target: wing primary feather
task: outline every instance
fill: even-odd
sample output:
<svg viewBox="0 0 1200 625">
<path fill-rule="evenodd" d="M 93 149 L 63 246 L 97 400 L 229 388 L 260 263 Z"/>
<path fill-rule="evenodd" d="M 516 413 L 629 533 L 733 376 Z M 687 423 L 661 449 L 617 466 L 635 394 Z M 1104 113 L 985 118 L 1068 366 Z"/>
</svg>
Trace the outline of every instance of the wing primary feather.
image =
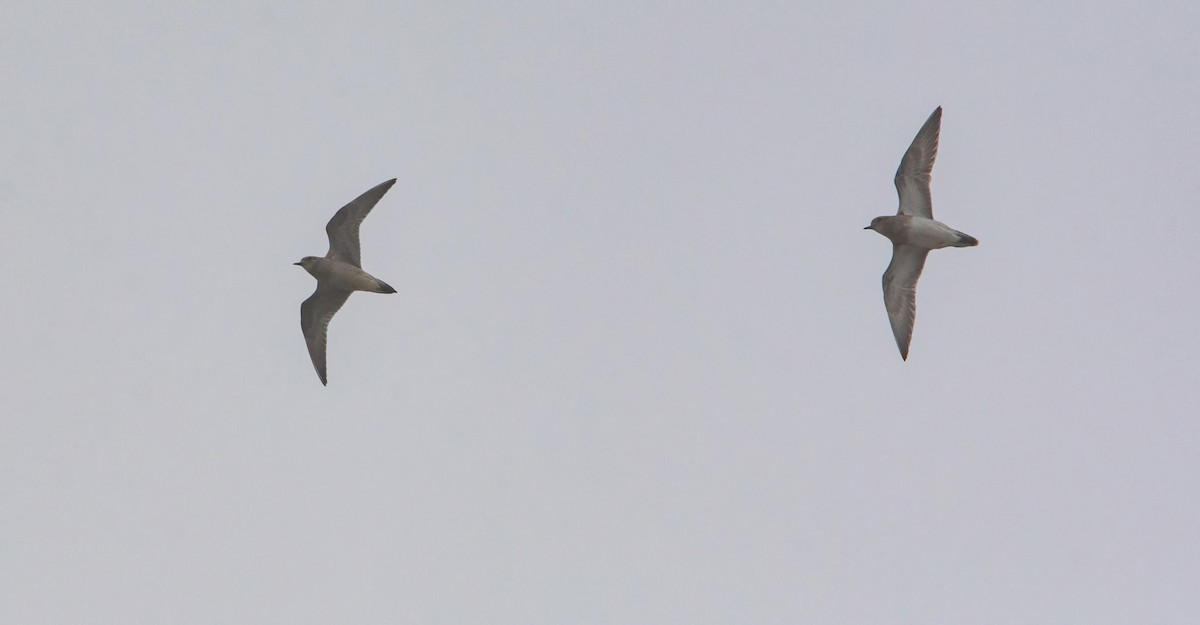
<svg viewBox="0 0 1200 625">
<path fill-rule="evenodd" d="M 361 268 L 359 231 L 361 223 L 387 191 L 395 184 L 396 179 L 391 179 L 376 186 L 363 193 L 354 200 L 339 209 L 327 224 L 326 230 L 329 241 L 329 250 L 326 256 L 343 261 Z"/>
<path fill-rule="evenodd" d="M 301 327 L 312 363 L 323 385 L 327 385 L 326 364 L 326 350 L 328 325 L 336 312 L 344 305 L 352 292 L 318 286 L 313 294 L 301 304 Z"/>
<path fill-rule="evenodd" d="M 925 122 L 915 137 L 903 157 L 894 179 L 899 197 L 899 205 L 898 214 L 906 214 L 933 219 L 930 185 L 932 168 L 937 154 L 942 108 L 938 107 Z"/>
<path fill-rule="evenodd" d="M 883 276 L 882 282 L 885 305 L 896 342 L 903 359 L 907 359 L 915 318 L 915 303 L 916 287 L 928 253 L 927 249 L 904 245 L 895 245 L 893 249 L 893 257 Z"/>
</svg>

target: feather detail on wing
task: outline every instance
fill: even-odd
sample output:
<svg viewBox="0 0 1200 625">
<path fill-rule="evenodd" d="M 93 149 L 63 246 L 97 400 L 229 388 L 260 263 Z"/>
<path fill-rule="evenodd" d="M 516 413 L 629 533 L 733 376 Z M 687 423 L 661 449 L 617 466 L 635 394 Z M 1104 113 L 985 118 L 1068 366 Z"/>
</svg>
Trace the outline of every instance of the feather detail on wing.
<svg viewBox="0 0 1200 625">
<path fill-rule="evenodd" d="M 391 179 L 376 186 L 362 194 L 354 200 L 340 209 L 327 224 L 326 229 L 330 246 L 326 257 L 340 260 L 361 268 L 359 233 L 360 224 L 386 192 L 394 185 L 397 179 Z"/>
<path fill-rule="evenodd" d="M 892 260 L 885 272 L 882 281 L 885 305 L 896 342 L 903 359 L 907 359 L 915 318 L 915 302 L 916 286 L 929 250 L 905 245 L 894 245 Z"/>
<path fill-rule="evenodd" d="M 346 302 L 351 292 L 326 287 L 319 285 L 313 294 L 301 304 L 301 322 L 302 330 L 314 368 L 323 384 L 327 384 L 326 365 L 326 357 L 327 329 L 330 321 L 334 315 Z"/>
<path fill-rule="evenodd" d="M 919 131 L 903 157 L 895 176 L 895 183 L 899 197 L 899 213 L 933 219 L 930 184 L 931 180 L 931 172 L 937 153 L 942 110 L 939 106 L 927 120 Z"/>
</svg>

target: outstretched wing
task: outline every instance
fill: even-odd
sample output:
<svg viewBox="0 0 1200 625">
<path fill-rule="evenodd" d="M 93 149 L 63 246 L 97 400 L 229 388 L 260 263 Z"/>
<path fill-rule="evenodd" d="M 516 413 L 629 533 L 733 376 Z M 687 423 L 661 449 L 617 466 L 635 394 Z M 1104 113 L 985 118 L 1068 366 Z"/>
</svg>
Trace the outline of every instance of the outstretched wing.
<svg viewBox="0 0 1200 625">
<path fill-rule="evenodd" d="M 301 327 L 314 368 L 323 384 L 327 384 L 326 365 L 326 342 L 328 325 L 331 319 L 347 300 L 351 292 L 331 288 L 318 284 L 317 290 L 301 304 Z"/>
<path fill-rule="evenodd" d="M 906 245 L 894 245 L 892 260 L 885 272 L 882 279 L 885 305 L 896 342 L 903 359 L 907 359 L 915 318 L 915 300 L 916 286 L 929 250 Z"/>
<path fill-rule="evenodd" d="M 899 196 L 899 213 L 933 219 L 930 184 L 931 180 L 931 172 L 937 153 L 942 108 L 938 107 L 925 122 L 903 157 L 895 176 L 895 183 Z"/>
<path fill-rule="evenodd" d="M 326 257 L 342 261 L 361 268 L 359 233 L 360 224 L 386 192 L 393 186 L 397 179 L 391 179 L 370 189 L 339 210 L 327 224 L 326 229 L 330 246 Z"/>
</svg>

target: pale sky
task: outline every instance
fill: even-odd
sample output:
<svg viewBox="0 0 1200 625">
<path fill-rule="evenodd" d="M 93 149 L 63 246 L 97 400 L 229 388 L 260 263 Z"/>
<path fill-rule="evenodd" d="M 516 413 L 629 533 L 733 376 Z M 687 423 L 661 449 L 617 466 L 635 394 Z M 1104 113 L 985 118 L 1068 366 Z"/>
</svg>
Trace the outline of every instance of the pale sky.
<svg viewBox="0 0 1200 625">
<path fill-rule="evenodd" d="M 0 357 L 0 622 L 17 624 L 243 623 L 602 624 L 1194 624 L 1200 617 L 1200 333 L 1197 329 L 1200 209 L 1200 6 L 1193 2 L 962 3 L 430 2 L 129 2 L 9 2 L 0 21 L 0 196 L 7 252 Z M 980 240 L 980 247 L 933 251 L 921 279 L 910 359 L 901 362 L 884 311 L 880 283 L 892 246 L 862 226 L 897 209 L 892 176 L 913 135 L 937 105 L 945 109 L 933 185 L 934 216 Z M 328 388 L 314 374 L 299 327 L 299 306 L 316 284 L 294 261 L 326 252 L 325 223 L 342 204 L 392 176 L 399 180 L 362 226 L 363 268 L 399 290 L 397 295 L 355 294 L 330 325 Z"/>
</svg>

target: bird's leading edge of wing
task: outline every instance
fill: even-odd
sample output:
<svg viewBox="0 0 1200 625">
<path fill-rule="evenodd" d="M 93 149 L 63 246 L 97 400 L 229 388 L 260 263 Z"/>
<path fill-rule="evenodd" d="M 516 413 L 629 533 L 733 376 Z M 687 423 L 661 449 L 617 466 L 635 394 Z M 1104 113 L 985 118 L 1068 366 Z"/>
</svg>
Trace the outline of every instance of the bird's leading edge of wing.
<svg viewBox="0 0 1200 625">
<path fill-rule="evenodd" d="M 895 176 L 895 183 L 899 196 L 899 213 L 933 219 L 930 185 L 932 168 L 937 154 L 942 108 L 938 107 L 930 116 L 919 131 L 903 157 Z"/>
<path fill-rule="evenodd" d="M 896 342 L 903 359 L 907 359 L 915 318 L 915 300 L 916 286 L 929 250 L 906 245 L 894 245 L 892 260 L 884 273 L 882 281 L 885 305 Z"/>
<path fill-rule="evenodd" d="M 326 229 L 330 245 L 327 257 L 343 261 L 361 268 L 359 229 L 361 223 L 380 199 L 395 184 L 396 178 L 382 183 L 363 193 L 354 200 L 338 210 L 328 223 Z"/>
<path fill-rule="evenodd" d="M 303 302 L 301 308 L 301 326 L 313 365 L 322 383 L 327 385 L 326 360 L 327 329 L 331 319 L 347 300 L 351 292 L 326 287 L 319 285 L 312 295 Z"/>
</svg>

